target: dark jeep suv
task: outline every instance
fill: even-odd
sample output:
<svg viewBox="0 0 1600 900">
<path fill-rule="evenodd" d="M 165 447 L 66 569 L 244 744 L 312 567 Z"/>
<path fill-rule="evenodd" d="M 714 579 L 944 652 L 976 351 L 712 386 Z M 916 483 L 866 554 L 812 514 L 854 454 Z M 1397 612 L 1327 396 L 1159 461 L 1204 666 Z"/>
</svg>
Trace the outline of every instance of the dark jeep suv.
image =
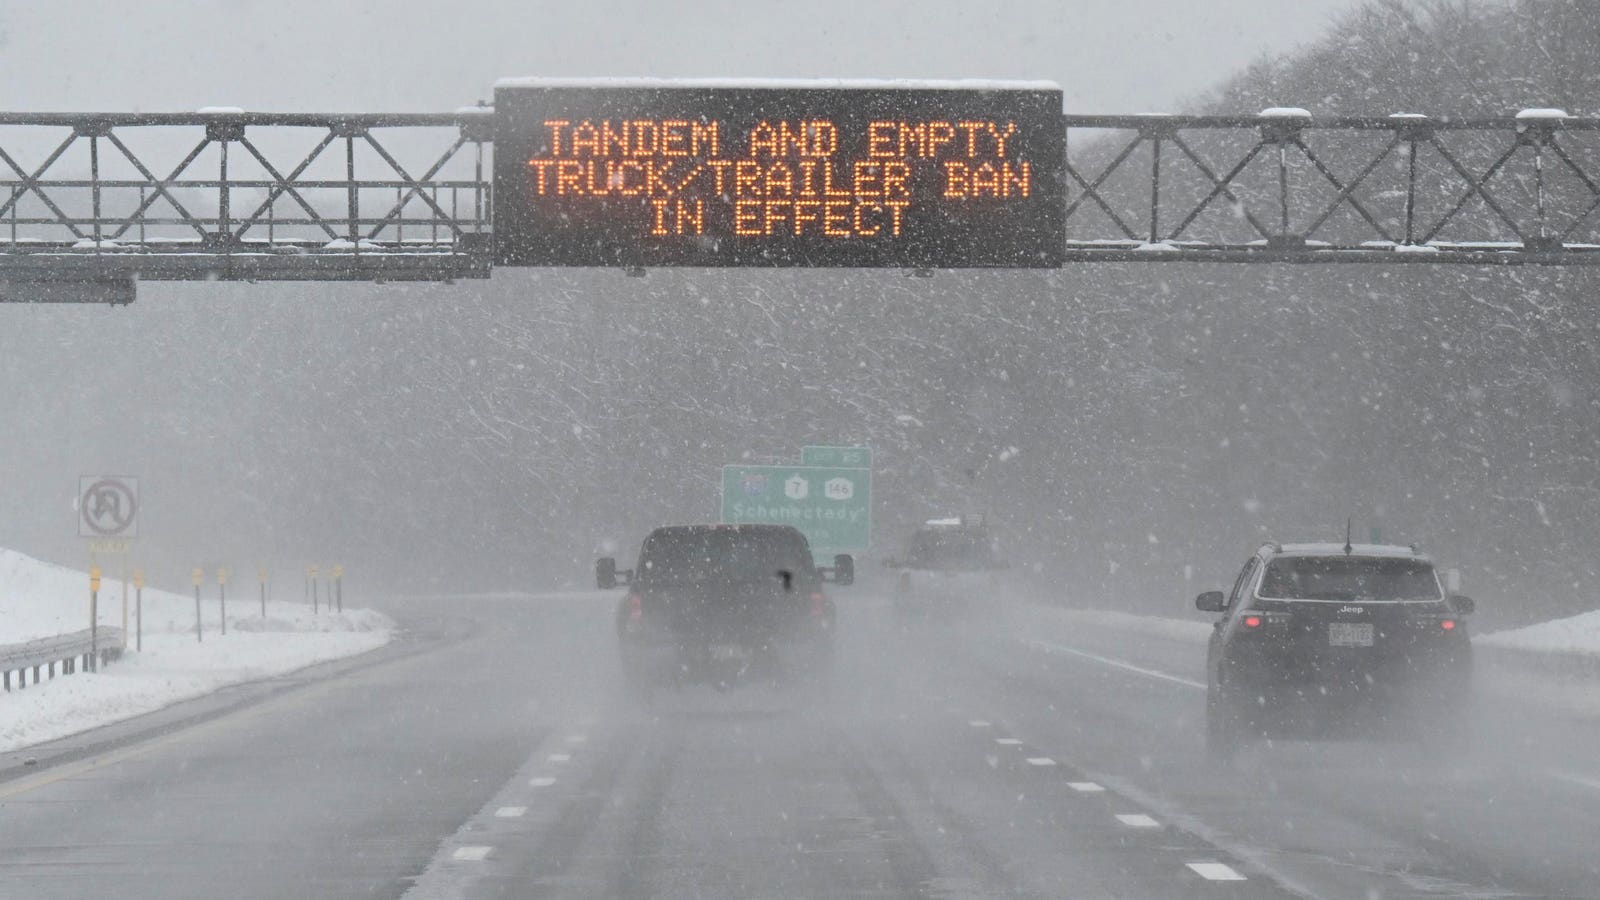
<svg viewBox="0 0 1600 900">
<path fill-rule="evenodd" d="M 630 588 L 616 609 L 616 628 L 627 685 L 634 694 L 646 698 L 656 687 L 703 683 L 722 689 L 750 681 L 791 682 L 820 676 L 832 661 L 836 607 L 823 588 L 825 579 L 843 585 L 853 582 L 853 559 L 847 555 L 835 556 L 833 568 L 816 568 L 806 537 L 790 525 L 739 525 L 682 525 L 657 528 L 644 539 L 636 568 L 619 573 L 612 558 L 597 561 L 597 583 L 604 590 L 624 583 Z"/>
<path fill-rule="evenodd" d="M 1218 757 L 1230 757 L 1243 742 L 1263 736 L 1324 737 L 1403 735 L 1430 741 L 1462 737 L 1472 653 L 1463 616 L 1474 609 L 1470 598 L 1445 595 L 1432 563 L 1412 548 L 1380 545 L 1265 544 L 1248 560 L 1227 596 L 1218 590 L 1199 595 L 1197 608 L 1224 614 L 1215 626 L 1208 648 L 1207 745 Z"/>
</svg>

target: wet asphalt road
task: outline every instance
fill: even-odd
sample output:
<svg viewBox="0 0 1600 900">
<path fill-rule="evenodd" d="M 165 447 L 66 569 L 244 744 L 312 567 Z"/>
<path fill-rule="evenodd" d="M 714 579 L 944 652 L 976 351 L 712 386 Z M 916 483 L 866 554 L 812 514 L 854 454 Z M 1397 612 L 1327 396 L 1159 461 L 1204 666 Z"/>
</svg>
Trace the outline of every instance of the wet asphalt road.
<svg viewBox="0 0 1600 900">
<path fill-rule="evenodd" d="M 1600 896 L 1600 688 L 1491 663 L 1480 666 L 1475 746 L 1441 760 L 1399 743 L 1280 744 L 1253 748 L 1229 769 L 1203 756 L 1203 645 L 1075 622 L 1025 606 L 948 621 L 901 622 L 864 588 L 839 591 L 841 638 L 837 679 L 824 691 L 684 691 L 643 709 L 623 698 L 610 636 L 610 599 L 599 595 L 400 601 L 390 605 L 409 632 L 389 649 L 330 671 L 302 673 L 161 717 L 31 750 L 40 766 L 0 759 L 0 898 L 463 897 L 1269 897 Z"/>
</svg>

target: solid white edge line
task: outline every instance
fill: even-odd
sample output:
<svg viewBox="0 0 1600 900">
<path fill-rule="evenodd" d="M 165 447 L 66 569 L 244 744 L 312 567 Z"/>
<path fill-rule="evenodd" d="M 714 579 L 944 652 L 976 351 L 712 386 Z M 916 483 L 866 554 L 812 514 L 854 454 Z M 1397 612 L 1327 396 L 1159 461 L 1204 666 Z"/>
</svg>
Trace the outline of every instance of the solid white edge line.
<svg viewBox="0 0 1600 900">
<path fill-rule="evenodd" d="M 1210 861 L 1188 862 L 1186 866 L 1207 880 L 1218 881 L 1241 881 L 1248 879 L 1228 865 L 1218 862 Z"/>
<path fill-rule="evenodd" d="M 515 818 L 522 817 L 527 812 L 527 807 L 523 806 L 508 806 L 498 808 L 494 814 L 498 818 Z"/>
<path fill-rule="evenodd" d="M 1207 685 L 1202 682 L 1139 666 L 1062 645 L 1031 639 L 1023 639 L 1023 644 L 1048 653 L 1064 653 L 1077 656 L 1106 665 L 1145 676 L 1202 690 L 1207 689 Z"/>
<path fill-rule="evenodd" d="M 1153 818 L 1144 814 L 1115 814 L 1115 818 L 1123 825 L 1134 828 L 1159 828 L 1160 824 Z"/>
<path fill-rule="evenodd" d="M 459 861 L 483 861 L 491 854 L 492 848 L 488 846 L 478 845 L 469 845 L 457 848 L 452 854 L 452 859 Z"/>
</svg>

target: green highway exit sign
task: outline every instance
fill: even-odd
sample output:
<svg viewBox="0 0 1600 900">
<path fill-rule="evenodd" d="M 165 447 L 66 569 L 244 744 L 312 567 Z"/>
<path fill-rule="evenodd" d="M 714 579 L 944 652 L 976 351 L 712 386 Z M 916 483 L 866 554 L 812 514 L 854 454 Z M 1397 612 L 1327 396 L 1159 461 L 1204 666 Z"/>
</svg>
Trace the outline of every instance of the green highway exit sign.
<svg viewBox="0 0 1600 900">
<path fill-rule="evenodd" d="M 722 501 L 722 522 L 732 524 L 765 523 L 793 525 L 805 534 L 814 552 L 863 551 L 870 547 L 871 523 L 871 469 L 857 467 L 728 465 L 723 468 Z"/>
<path fill-rule="evenodd" d="M 807 446 L 801 450 L 801 464 L 808 466 L 821 466 L 872 469 L 872 450 L 867 447 Z"/>
</svg>

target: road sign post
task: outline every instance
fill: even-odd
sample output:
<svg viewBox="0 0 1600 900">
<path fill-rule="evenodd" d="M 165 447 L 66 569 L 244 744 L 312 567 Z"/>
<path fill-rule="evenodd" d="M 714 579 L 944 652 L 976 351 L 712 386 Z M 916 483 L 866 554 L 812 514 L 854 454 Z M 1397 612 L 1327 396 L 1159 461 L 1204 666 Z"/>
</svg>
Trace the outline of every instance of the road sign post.
<svg viewBox="0 0 1600 900">
<path fill-rule="evenodd" d="M 196 627 L 197 642 L 203 641 L 202 611 L 201 600 L 201 587 L 204 576 L 203 570 L 197 567 L 192 570 L 191 576 L 195 595 Z"/>
<path fill-rule="evenodd" d="M 142 589 L 144 585 L 144 575 L 142 569 L 136 568 L 133 575 L 136 601 L 135 608 L 136 651 L 142 651 Z"/>
<path fill-rule="evenodd" d="M 219 596 L 221 616 L 221 634 L 226 636 L 226 595 L 227 571 L 225 567 L 219 567 L 217 575 L 217 580 L 219 588 Z"/>
<path fill-rule="evenodd" d="M 867 468 L 727 465 L 723 469 L 721 520 L 726 523 L 768 523 L 793 525 L 805 534 L 815 554 L 824 558 L 832 552 L 863 551 L 870 547 L 871 525 L 871 472 Z"/>
<path fill-rule="evenodd" d="M 101 572 L 98 566 L 90 566 L 90 655 L 89 670 L 93 672 L 98 670 L 98 647 L 97 642 L 98 610 L 97 606 L 98 594 L 101 583 Z"/>
</svg>

